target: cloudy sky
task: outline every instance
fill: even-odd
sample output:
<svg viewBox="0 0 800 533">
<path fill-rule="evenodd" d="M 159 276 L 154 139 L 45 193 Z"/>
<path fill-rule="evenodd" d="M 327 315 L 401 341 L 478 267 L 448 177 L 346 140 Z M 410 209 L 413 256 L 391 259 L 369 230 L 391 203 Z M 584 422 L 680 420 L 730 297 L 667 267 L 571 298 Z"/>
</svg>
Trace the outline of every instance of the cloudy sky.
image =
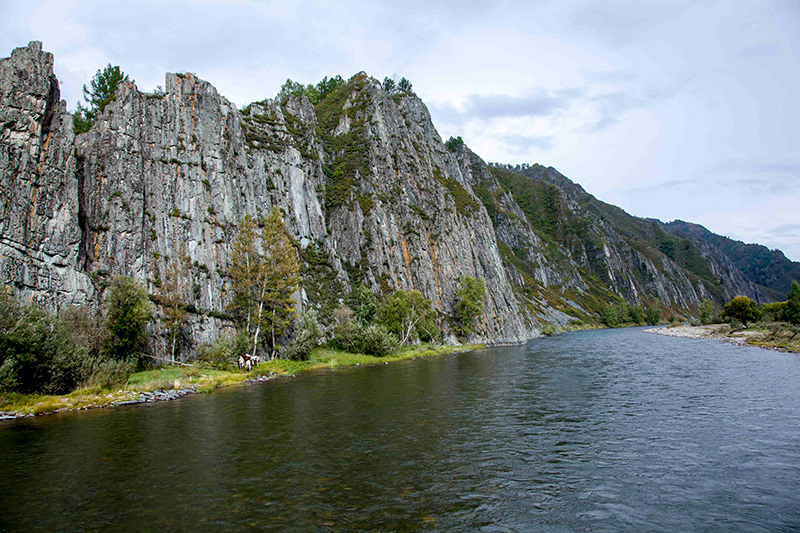
<svg viewBox="0 0 800 533">
<path fill-rule="evenodd" d="M 144 91 L 163 85 L 164 72 L 192 72 L 214 84 L 221 93 L 240 106 L 275 95 L 287 77 L 307 84 L 336 73 L 346 77 L 362 70 L 374 77 L 406 76 L 426 103 L 443 138 L 460 135 L 471 148 L 488 161 L 552 165 L 593 194 L 638 216 L 694 221 L 720 234 L 781 249 L 793 260 L 800 260 L 800 3 L 796 0 L 655 2 L 408 0 L 404 2 L 373 0 L 360 2 L 132 1 L 125 2 L 60 0 L 49 2 L 2 0 L 0 7 L 0 57 L 34 39 L 55 54 L 55 70 L 62 83 L 62 95 L 73 109 L 95 71 L 109 63 L 121 66 Z"/>
</svg>

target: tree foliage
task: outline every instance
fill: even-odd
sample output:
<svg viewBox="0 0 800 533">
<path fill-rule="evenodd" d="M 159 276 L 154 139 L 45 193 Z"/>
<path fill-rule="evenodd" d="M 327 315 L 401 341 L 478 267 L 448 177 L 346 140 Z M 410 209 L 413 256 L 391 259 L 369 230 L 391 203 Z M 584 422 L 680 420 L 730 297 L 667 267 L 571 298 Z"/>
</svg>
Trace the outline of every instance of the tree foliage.
<svg viewBox="0 0 800 533">
<path fill-rule="evenodd" d="M 382 83 L 383 88 L 386 93 L 390 95 L 410 94 L 413 90 L 412 84 L 404 77 L 397 81 L 395 76 L 394 78 L 386 77 Z"/>
<path fill-rule="evenodd" d="M 334 332 L 333 346 L 354 353 L 360 353 L 380 357 L 386 356 L 396 350 L 399 344 L 396 336 L 388 331 L 386 327 L 380 324 L 374 324 L 364 325 L 356 321 L 338 323 Z"/>
<path fill-rule="evenodd" d="M 262 222 L 260 228 L 253 217 L 248 215 L 241 221 L 238 233 L 231 250 L 231 266 L 229 272 L 233 282 L 234 297 L 231 307 L 241 326 L 252 338 L 252 354 L 256 355 L 260 341 L 267 345 L 270 356 L 274 358 L 277 348 L 277 341 L 289 324 L 294 311 L 292 296 L 299 286 L 300 278 L 297 254 L 283 223 L 279 210 L 275 208 Z M 262 331 L 269 334 L 261 338 Z"/>
<path fill-rule="evenodd" d="M 111 387 L 124 383 L 133 367 L 132 362 L 109 360 L 105 354 L 109 333 L 104 322 L 98 317 L 90 314 L 86 308 L 78 307 L 66 308 L 56 315 L 47 312 L 33 304 L 22 304 L 5 294 L 0 294 L 0 390 L 24 393 L 65 394 L 81 386 Z"/>
<path fill-rule="evenodd" d="M 787 300 L 785 310 L 784 312 L 786 320 L 791 323 L 796 325 L 800 325 L 800 283 L 793 279 L 790 290 L 787 296 Z"/>
<path fill-rule="evenodd" d="M 748 323 L 758 320 L 761 316 L 761 312 L 758 308 L 756 302 L 751 300 L 745 296 L 737 296 L 724 306 L 724 316 L 730 320 L 739 320 L 746 328 Z"/>
<path fill-rule="evenodd" d="M 644 308 L 640 304 L 634 305 L 636 306 L 627 305 L 627 318 L 626 316 L 627 322 L 639 325 L 645 322 L 646 318 L 646 314 Z"/>
<path fill-rule="evenodd" d="M 353 292 L 352 296 L 353 302 L 353 311 L 360 322 L 365 325 L 370 323 L 373 319 L 377 311 L 377 300 L 373 292 L 367 287 L 363 285 L 359 285 Z"/>
<path fill-rule="evenodd" d="M 91 90 L 84 84 L 83 89 L 84 100 L 88 103 L 88 107 L 83 107 L 82 103 L 78 103 L 74 118 L 74 129 L 76 134 L 83 133 L 89 130 L 96 120 L 98 114 L 111 102 L 115 100 L 117 89 L 120 83 L 129 79 L 121 70 L 119 66 L 113 66 L 109 64 L 102 71 L 98 70 L 91 81 Z"/>
<path fill-rule="evenodd" d="M 105 299 L 108 314 L 107 325 L 111 335 L 108 342 L 108 353 L 111 358 L 124 361 L 133 361 L 141 365 L 143 352 L 147 339 L 147 326 L 153 316 L 153 306 L 149 300 L 148 293 L 142 283 L 127 276 L 116 276 L 113 280 Z"/>
<path fill-rule="evenodd" d="M 378 323 L 385 326 L 390 332 L 395 334 L 400 340 L 401 345 L 405 345 L 417 339 L 424 341 L 432 340 L 438 332 L 435 320 L 435 315 L 430 302 L 417 290 L 399 290 L 391 294 L 378 308 L 375 319 Z"/>
<path fill-rule="evenodd" d="M 189 302 L 188 292 L 189 274 L 188 270 L 189 259 L 185 251 L 185 246 L 182 242 L 176 256 L 168 263 L 165 279 L 159 290 L 164 320 L 169 339 L 169 358 L 173 363 L 179 355 L 179 344 L 185 325 L 187 314 L 186 308 Z"/>
<path fill-rule="evenodd" d="M 661 320 L 661 308 L 660 304 L 653 304 L 647 307 L 646 314 L 646 320 L 648 325 L 658 325 Z"/>
<path fill-rule="evenodd" d="M 617 309 L 616 305 L 610 304 L 603 310 L 602 317 L 603 324 L 607 327 L 611 328 L 616 327 L 619 323 Z"/>
<path fill-rule="evenodd" d="M 312 84 L 304 85 L 289 79 L 285 82 L 278 94 L 278 101 L 284 103 L 289 96 L 306 96 L 313 105 L 317 105 L 346 82 L 343 79 L 340 75 L 329 77 L 325 77 L 315 85 Z"/>
<path fill-rule="evenodd" d="M 478 317 L 482 314 L 485 300 L 485 285 L 483 279 L 466 276 L 461 279 L 460 287 L 456 292 L 456 299 L 453 308 L 454 314 L 459 332 L 463 335 L 469 335 L 474 331 L 474 327 Z"/>
<path fill-rule="evenodd" d="M 318 322 L 315 310 L 310 310 L 296 315 L 292 321 L 292 339 L 285 349 L 284 357 L 289 359 L 298 360 L 307 360 L 310 352 L 319 345 L 322 338 L 322 332 Z"/>
<path fill-rule="evenodd" d="M 453 153 L 460 145 L 461 147 L 464 143 L 464 142 L 461 136 L 455 137 L 455 138 L 451 136 L 445 143 L 446 148 Z"/>
<path fill-rule="evenodd" d="M 704 299 L 699 308 L 700 316 L 700 320 L 701 324 L 705 325 L 710 323 L 713 317 L 714 311 L 714 306 L 712 301 L 708 299 Z"/>
</svg>

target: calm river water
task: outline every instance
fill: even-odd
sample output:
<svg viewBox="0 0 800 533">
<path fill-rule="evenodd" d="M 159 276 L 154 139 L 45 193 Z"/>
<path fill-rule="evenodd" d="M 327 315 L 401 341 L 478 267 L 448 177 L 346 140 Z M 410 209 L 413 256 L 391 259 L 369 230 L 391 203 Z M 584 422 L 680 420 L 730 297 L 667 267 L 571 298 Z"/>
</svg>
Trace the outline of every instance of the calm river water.
<svg viewBox="0 0 800 533">
<path fill-rule="evenodd" d="M 644 333 L 640 328 L 572 333 L 527 344 L 435 359 L 321 373 L 150 405 L 40 417 L 0 425 L 0 530 L 70 531 L 75 530 L 153 531 L 225 529 L 324 530 L 639 531 L 800 531 L 800 358 L 796 355 Z"/>
</svg>

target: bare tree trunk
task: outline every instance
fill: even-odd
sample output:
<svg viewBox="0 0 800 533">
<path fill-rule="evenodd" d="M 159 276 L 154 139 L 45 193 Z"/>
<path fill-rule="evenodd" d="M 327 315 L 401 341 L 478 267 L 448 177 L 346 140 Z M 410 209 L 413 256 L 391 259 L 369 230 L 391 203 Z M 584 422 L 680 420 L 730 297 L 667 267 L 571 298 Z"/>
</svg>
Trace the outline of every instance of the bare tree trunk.
<svg viewBox="0 0 800 533">
<path fill-rule="evenodd" d="M 254 337 L 252 357 L 256 357 L 257 344 L 260 331 L 261 321 L 261 316 L 263 309 L 263 301 L 259 303 L 258 321 L 257 319 L 256 331 Z"/>
<path fill-rule="evenodd" d="M 401 346 L 405 346 L 410 337 L 411 333 L 416 325 L 422 317 L 421 314 L 416 320 L 412 319 L 415 313 L 412 308 L 411 318 L 408 327 L 405 332 L 404 336 L 401 342 Z"/>
<path fill-rule="evenodd" d="M 270 359 L 273 360 L 275 359 L 275 312 L 273 308 L 272 312 L 271 331 L 271 350 Z"/>
</svg>

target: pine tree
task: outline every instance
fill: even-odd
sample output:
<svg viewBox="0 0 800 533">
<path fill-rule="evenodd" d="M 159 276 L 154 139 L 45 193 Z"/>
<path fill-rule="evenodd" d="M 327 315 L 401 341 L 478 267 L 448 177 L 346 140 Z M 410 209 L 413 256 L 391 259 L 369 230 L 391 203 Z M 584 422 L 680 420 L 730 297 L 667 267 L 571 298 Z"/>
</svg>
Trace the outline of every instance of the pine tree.
<svg viewBox="0 0 800 533">
<path fill-rule="evenodd" d="M 91 91 L 84 84 L 83 89 L 84 100 L 90 105 L 85 108 L 78 102 L 73 123 L 74 129 L 76 134 L 87 132 L 95 122 L 98 114 L 111 102 L 115 100 L 117 87 L 124 81 L 128 81 L 129 77 L 121 71 L 119 66 L 112 67 L 109 63 L 103 71 L 98 70 L 91 81 Z"/>
</svg>

